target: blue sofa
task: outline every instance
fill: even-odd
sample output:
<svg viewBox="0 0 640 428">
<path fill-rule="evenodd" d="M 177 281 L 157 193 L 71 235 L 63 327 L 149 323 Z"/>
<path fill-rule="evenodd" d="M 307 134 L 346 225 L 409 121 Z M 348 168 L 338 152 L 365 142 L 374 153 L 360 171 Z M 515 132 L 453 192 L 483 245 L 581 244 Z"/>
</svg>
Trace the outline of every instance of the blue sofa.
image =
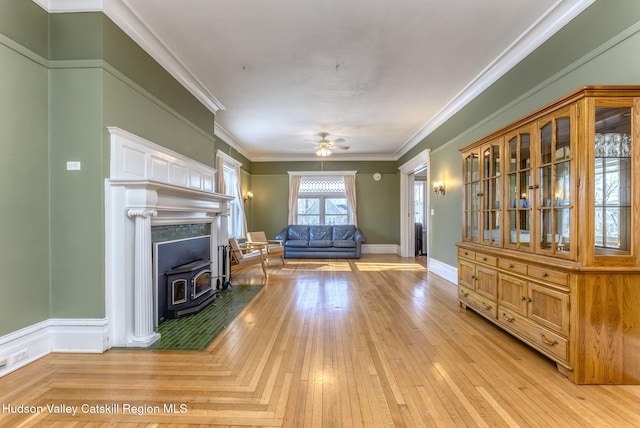
<svg viewBox="0 0 640 428">
<path fill-rule="evenodd" d="M 284 257 L 289 258 L 361 258 L 361 244 L 367 241 L 361 230 L 352 225 L 289 225 L 277 235 L 276 239 L 283 241 L 284 249 Z"/>
</svg>

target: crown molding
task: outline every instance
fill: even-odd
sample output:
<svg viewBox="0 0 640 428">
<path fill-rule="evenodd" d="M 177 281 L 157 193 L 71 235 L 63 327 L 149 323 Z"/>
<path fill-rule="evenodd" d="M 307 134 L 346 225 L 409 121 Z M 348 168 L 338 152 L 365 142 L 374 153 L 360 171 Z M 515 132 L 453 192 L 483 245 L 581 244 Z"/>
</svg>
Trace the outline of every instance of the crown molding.
<svg viewBox="0 0 640 428">
<path fill-rule="evenodd" d="M 32 0 L 49 13 L 60 13 L 83 12 L 102 12 L 104 8 L 104 0 Z"/>
<path fill-rule="evenodd" d="M 217 123 L 214 123 L 214 135 L 219 138 L 224 142 L 243 156 L 252 161 L 252 153 L 241 143 L 231 134 L 222 127 Z"/>
<path fill-rule="evenodd" d="M 510 70 L 517 64 L 593 3 L 596 0 L 558 0 L 548 11 L 535 22 L 517 39 L 509 46 L 493 61 L 486 67 L 442 109 L 407 141 L 394 155 L 395 160 L 399 159 L 411 149 L 425 138 Z"/>
<path fill-rule="evenodd" d="M 105 0 L 104 13 L 143 49 L 150 55 L 207 108 L 213 113 L 225 109 L 223 105 L 190 71 L 155 33 L 151 31 L 142 18 L 129 7 L 127 0 Z"/>
<path fill-rule="evenodd" d="M 214 113 L 225 109 L 223 104 L 202 84 L 156 34 L 150 30 L 142 18 L 130 8 L 127 0 L 32 0 L 49 13 L 91 12 L 102 12 L 106 15 L 123 31 L 130 37 L 146 52 L 152 57 L 209 110 Z"/>
<path fill-rule="evenodd" d="M 381 161 L 397 161 L 419 143 L 532 52 L 574 18 L 592 4 L 596 0 L 558 0 L 548 11 L 535 22 L 515 41 L 509 46 L 436 114 L 433 118 L 428 121 L 393 154 L 359 156 L 355 155 L 344 155 L 332 157 L 332 161 L 346 160 Z M 128 35 L 148 53 L 180 83 L 213 113 L 225 109 L 224 105 L 199 81 L 155 33 L 151 31 L 142 18 L 135 14 L 129 6 L 130 0 L 31 0 L 50 13 L 102 11 Z M 215 124 L 215 135 L 253 162 L 298 161 L 309 161 L 318 160 L 317 156 L 252 155 L 250 151 L 227 131 Z"/>
<path fill-rule="evenodd" d="M 330 155 L 325 157 L 321 157 L 314 154 L 302 155 L 257 155 L 250 159 L 253 162 L 303 162 L 307 161 L 311 162 L 326 161 L 336 162 L 343 161 L 395 161 L 394 156 L 390 154 L 339 154 L 333 153 Z"/>
</svg>

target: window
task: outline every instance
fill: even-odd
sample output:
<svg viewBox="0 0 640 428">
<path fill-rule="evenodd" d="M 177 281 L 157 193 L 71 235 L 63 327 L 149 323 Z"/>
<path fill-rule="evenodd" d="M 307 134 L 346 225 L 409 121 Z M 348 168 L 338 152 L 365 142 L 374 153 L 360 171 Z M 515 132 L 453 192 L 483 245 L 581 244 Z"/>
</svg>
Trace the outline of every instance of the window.
<svg viewBox="0 0 640 428">
<path fill-rule="evenodd" d="M 336 225 L 357 224 L 355 209 L 355 172 L 339 173 L 334 172 L 329 174 L 316 173 L 291 173 L 290 190 L 290 213 L 289 222 L 293 224 L 318 225 Z"/>
<path fill-rule="evenodd" d="M 342 225 L 349 224 L 348 204 L 345 189 L 345 185 L 343 177 L 304 177 L 301 179 L 297 205 L 297 224 L 316 225 Z"/>
<path fill-rule="evenodd" d="M 236 194 L 236 189 L 237 187 L 235 169 L 226 163 L 223 168 L 223 174 L 225 185 L 225 194 L 236 198 L 231 205 L 231 212 L 228 218 L 228 230 L 231 237 L 236 237 L 236 225 L 240 222 L 239 213 L 239 208 L 236 202 L 239 198 Z"/>
<path fill-rule="evenodd" d="M 218 173 L 222 172 L 222 176 L 223 182 L 219 184 L 218 192 L 235 198 L 230 204 L 230 214 L 228 217 L 228 233 L 230 237 L 239 238 L 243 238 L 246 233 L 246 221 L 244 213 L 244 206 L 241 193 L 240 172 L 240 163 L 222 152 L 218 151 L 217 158 Z"/>
<path fill-rule="evenodd" d="M 426 181 L 420 181 L 414 181 L 414 219 L 415 223 L 425 224 L 425 214 L 425 207 Z"/>
</svg>

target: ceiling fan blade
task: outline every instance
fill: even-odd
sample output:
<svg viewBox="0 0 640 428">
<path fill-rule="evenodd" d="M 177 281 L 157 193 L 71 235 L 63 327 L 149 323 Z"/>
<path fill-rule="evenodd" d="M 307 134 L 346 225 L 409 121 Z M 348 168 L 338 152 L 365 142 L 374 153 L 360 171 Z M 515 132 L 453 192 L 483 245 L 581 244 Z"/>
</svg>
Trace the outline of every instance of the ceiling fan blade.
<svg viewBox="0 0 640 428">
<path fill-rule="evenodd" d="M 351 147 L 348 146 L 334 145 L 330 148 L 343 150 L 347 150 Z"/>
<path fill-rule="evenodd" d="M 338 138 L 334 140 L 333 139 L 333 143 L 342 143 L 347 141 L 343 138 Z"/>
</svg>

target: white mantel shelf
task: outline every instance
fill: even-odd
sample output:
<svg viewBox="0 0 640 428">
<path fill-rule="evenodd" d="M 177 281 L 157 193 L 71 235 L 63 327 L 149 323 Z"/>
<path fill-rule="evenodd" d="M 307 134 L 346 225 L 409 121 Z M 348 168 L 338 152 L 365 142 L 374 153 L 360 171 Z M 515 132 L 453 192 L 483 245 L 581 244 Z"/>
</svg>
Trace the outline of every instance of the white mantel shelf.
<svg viewBox="0 0 640 428">
<path fill-rule="evenodd" d="M 177 212 L 187 212 L 218 215 L 227 209 L 226 204 L 235 198 L 218 193 L 198 190 L 152 180 L 110 179 L 109 184 L 115 187 L 122 187 L 128 189 L 127 208 L 155 208 L 159 214 Z"/>
</svg>

